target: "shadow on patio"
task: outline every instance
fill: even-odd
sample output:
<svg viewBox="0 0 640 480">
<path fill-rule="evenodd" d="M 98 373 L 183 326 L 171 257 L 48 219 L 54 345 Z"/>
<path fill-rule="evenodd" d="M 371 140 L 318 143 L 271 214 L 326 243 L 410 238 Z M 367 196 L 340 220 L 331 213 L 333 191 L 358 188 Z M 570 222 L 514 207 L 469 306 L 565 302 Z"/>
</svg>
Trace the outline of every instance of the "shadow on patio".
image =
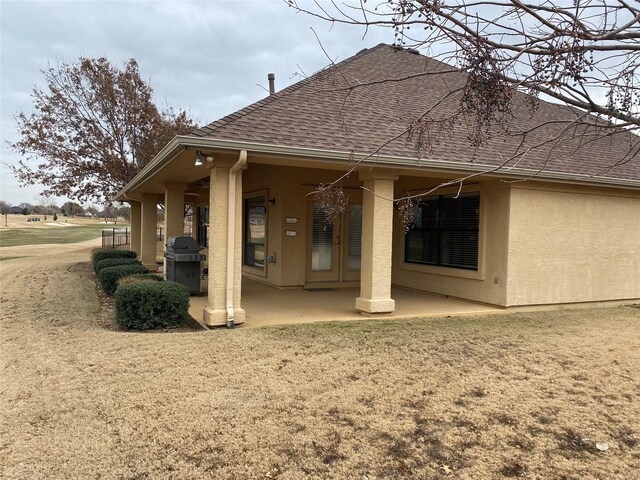
<svg viewBox="0 0 640 480">
<path fill-rule="evenodd" d="M 363 315 L 355 310 L 355 300 L 359 293 L 359 288 L 350 288 L 322 291 L 309 291 L 301 289 L 280 289 L 243 277 L 242 290 L 242 306 L 246 312 L 246 322 L 243 327 L 258 327 L 268 325 L 302 323 L 329 321 L 359 320 L 369 318 L 402 319 L 455 315 L 469 315 L 504 312 L 503 309 L 466 301 L 436 295 L 417 292 L 395 287 L 392 290 L 392 297 L 396 302 L 396 311 L 390 314 L 372 315 Z M 190 314 L 198 320 L 202 320 L 203 310 L 207 303 L 206 279 L 203 283 L 204 296 L 190 298 Z"/>
</svg>

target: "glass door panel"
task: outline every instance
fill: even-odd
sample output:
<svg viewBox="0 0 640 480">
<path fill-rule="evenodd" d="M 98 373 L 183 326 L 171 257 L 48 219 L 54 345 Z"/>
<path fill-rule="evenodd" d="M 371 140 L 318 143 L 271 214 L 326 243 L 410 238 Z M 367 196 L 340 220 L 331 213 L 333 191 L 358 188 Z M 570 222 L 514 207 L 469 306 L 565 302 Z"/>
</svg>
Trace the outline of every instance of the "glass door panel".
<svg viewBox="0 0 640 480">
<path fill-rule="evenodd" d="M 311 270 L 315 272 L 322 271 L 324 272 L 333 270 L 333 249 L 334 245 L 333 224 L 327 223 L 324 215 L 317 204 L 314 203 L 312 207 L 312 232 L 311 255 Z"/>
<path fill-rule="evenodd" d="M 362 218 L 362 205 L 357 204 L 349 205 L 348 234 L 347 257 L 347 269 L 350 271 L 359 271 L 361 267 L 361 240 Z"/>
<path fill-rule="evenodd" d="M 360 279 L 361 259 L 362 214 L 362 205 L 358 203 L 349 203 L 348 210 L 345 214 L 346 220 L 344 223 L 344 228 L 343 237 L 345 241 L 344 246 L 342 272 L 342 281 L 356 281 Z"/>
<path fill-rule="evenodd" d="M 318 282 L 335 282 L 339 281 L 339 263 L 340 241 L 339 237 L 340 225 L 328 223 L 324 213 L 318 204 L 312 202 L 309 209 L 310 221 L 310 228 L 309 232 L 310 236 L 309 247 L 309 259 L 307 263 L 307 283 Z"/>
<path fill-rule="evenodd" d="M 244 228 L 245 231 L 244 236 L 245 240 L 244 249 L 244 265 L 264 270 L 265 266 L 266 224 L 266 215 L 265 196 L 245 199 L 244 218 L 245 223 Z"/>
</svg>

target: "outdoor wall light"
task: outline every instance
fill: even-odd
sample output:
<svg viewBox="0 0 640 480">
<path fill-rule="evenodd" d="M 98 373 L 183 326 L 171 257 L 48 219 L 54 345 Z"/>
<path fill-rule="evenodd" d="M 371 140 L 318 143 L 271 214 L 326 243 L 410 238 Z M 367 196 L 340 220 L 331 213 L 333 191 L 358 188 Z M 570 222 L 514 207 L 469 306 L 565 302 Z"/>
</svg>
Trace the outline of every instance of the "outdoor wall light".
<svg viewBox="0 0 640 480">
<path fill-rule="evenodd" d="M 195 155 L 195 166 L 202 166 L 203 164 L 203 162 L 201 156 L 201 152 L 198 150 L 196 150 Z"/>
</svg>

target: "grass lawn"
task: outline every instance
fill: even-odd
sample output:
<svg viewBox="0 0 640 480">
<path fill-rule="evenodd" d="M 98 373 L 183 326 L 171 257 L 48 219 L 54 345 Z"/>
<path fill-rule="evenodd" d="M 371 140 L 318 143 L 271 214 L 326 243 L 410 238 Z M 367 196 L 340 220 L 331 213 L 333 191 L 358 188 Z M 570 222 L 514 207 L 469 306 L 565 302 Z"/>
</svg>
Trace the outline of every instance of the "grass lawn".
<svg viewBox="0 0 640 480">
<path fill-rule="evenodd" d="M 56 244 L 62 244 L 75 243 L 100 237 L 102 229 L 108 229 L 113 227 L 112 225 L 98 224 L 82 225 L 64 227 L 26 228 L 4 229 L 0 230 L 0 247 L 16 246 L 21 245 Z M 124 228 L 125 225 L 118 225 L 118 228 Z"/>
<path fill-rule="evenodd" d="M 376 320 L 231 330 L 134 333 L 116 330 L 100 303 L 86 267 L 75 265 L 81 258 L 60 256 L 23 258 L 0 263 L 0 278 L 14 278 L 0 293 L 3 314 L 0 353 L 2 363 L 0 463 L 5 479 L 84 478 L 258 479 L 345 478 L 359 479 L 416 478 L 494 479 L 517 477 L 544 479 L 632 479 L 640 470 L 640 309 L 632 307 L 515 314 L 487 317 L 392 321 Z M 607 442 L 608 451 L 598 452 L 594 442 Z"/>
</svg>

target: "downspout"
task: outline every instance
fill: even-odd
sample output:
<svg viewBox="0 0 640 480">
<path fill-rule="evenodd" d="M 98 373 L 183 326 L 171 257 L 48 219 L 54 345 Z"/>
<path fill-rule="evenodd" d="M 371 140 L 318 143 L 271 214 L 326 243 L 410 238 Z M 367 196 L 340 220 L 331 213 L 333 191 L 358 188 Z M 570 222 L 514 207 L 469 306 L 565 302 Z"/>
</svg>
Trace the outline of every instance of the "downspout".
<svg viewBox="0 0 640 480">
<path fill-rule="evenodd" d="M 241 170 L 247 163 L 247 150 L 241 150 L 238 161 L 229 169 L 228 200 L 228 217 L 227 256 L 226 297 L 227 319 L 227 328 L 234 328 L 235 324 L 235 319 L 234 302 L 233 297 L 234 293 L 235 233 L 236 217 L 235 213 L 236 205 L 236 182 L 237 172 Z"/>
</svg>

